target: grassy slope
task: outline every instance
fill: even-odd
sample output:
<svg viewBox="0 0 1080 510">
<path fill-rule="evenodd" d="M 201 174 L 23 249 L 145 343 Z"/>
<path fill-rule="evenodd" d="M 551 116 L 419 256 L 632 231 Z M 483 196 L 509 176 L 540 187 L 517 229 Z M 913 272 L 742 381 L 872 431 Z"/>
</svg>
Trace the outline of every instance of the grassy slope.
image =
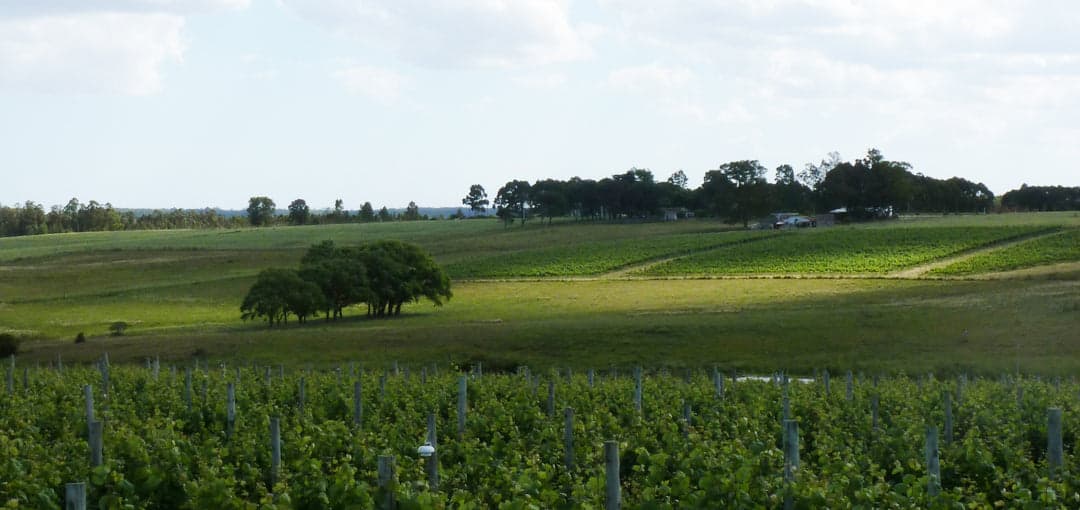
<svg viewBox="0 0 1080 510">
<path fill-rule="evenodd" d="M 1080 288 L 1077 281 L 1043 277 L 1028 281 L 949 282 L 872 280 L 574 281 L 458 283 L 449 306 L 412 305 L 400 320 L 374 321 L 354 317 L 340 323 L 274 330 L 238 321 L 237 305 L 256 271 L 269 265 L 293 266 L 307 244 L 329 238 L 345 243 L 392 236 L 424 244 L 443 262 L 465 261 L 475 252 L 518 253 L 554 245 L 569 247 L 717 230 L 709 222 L 633 225 L 562 225 L 506 229 L 490 220 L 358 226 L 353 225 L 255 230 L 110 233 L 0 239 L 0 329 L 13 329 L 47 339 L 28 344 L 30 358 L 49 359 L 62 352 L 66 358 L 88 360 L 107 348 L 114 359 L 135 359 L 157 353 L 176 360 L 196 354 L 216 358 L 252 358 L 290 363 L 342 360 L 401 361 L 486 359 L 490 363 L 506 365 L 517 363 L 596 366 L 663 363 L 697 365 L 716 362 L 756 370 L 783 368 L 806 370 L 823 366 L 918 370 L 962 366 L 985 370 L 1009 369 L 1019 358 L 1024 367 L 1038 363 L 1044 372 L 1080 369 L 1080 357 L 1068 341 L 1080 327 Z M 926 219 L 902 222 L 906 226 L 933 226 L 945 224 L 1064 225 L 1080 223 L 1075 214 Z M 133 322 L 132 336 L 116 339 L 99 338 L 113 319 Z M 93 337 L 89 343 L 75 347 L 69 340 L 80 330 Z"/>
</svg>

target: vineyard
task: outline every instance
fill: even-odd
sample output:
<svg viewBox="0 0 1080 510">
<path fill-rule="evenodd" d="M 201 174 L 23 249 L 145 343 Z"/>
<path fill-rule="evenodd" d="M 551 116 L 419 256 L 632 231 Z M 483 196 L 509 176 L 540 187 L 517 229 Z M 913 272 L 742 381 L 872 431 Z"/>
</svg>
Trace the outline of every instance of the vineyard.
<svg viewBox="0 0 1080 510">
<path fill-rule="evenodd" d="M 1070 229 L 1051 235 L 1038 238 L 989 252 L 975 255 L 969 258 L 932 271 L 931 274 L 952 275 L 962 275 L 1013 270 L 1054 263 L 1080 261 L 1080 229 Z"/>
<path fill-rule="evenodd" d="M 102 508 L 611 508 L 618 498 L 624 508 L 778 508 L 788 500 L 794 508 L 1073 507 L 1080 505 L 1080 473 L 1074 451 L 1080 428 L 1077 382 L 1011 376 L 994 379 L 843 375 L 822 372 L 807 380 L 736 378 L 713 371 L 664 372 L 598 371 L 492 374 L 431 365 L 365 370 L 351 363 L 328 370 L 287 370 L 279 366 L 120 366 L 31 368 L 11 363 L 0 405 L 0 501 L 8 508 L 64 508 L 67 484 L 81 482 L 89 505 Z M 428 441 L 435 447 L 433 457 L 419 457 L 418 447 Z"/>
<path fill-rule="evenodd" d="M 571 244 L 499 255 L 473 258 L 448 265 L 447 270 L 450 275 L 460 278 L 499 277 L 583 276 L 599 274 L 632 264 L 645 262 L 659 257 L 685 255 L 693 252 L 762 239 L 773 234 L 769 231 L 759 232 L 736 231 L 673 235 L 639 239 L 625 239 Z"/>
<path fill-rule="evenodd" d="M 698 253 L 644 269 L 639 274 L 654 276 L 689 275 L 822 273 L 851 274 L 881 274 L 913 266 L 996 242 L 1047 231 L 1047 227 L 1027 226 L 1003 226 L 1005 227 L 873 228 L 860 229 L 839 227 L 821 231 L 791 232 L 752 243 L 746 243 Z"/>
</svg>

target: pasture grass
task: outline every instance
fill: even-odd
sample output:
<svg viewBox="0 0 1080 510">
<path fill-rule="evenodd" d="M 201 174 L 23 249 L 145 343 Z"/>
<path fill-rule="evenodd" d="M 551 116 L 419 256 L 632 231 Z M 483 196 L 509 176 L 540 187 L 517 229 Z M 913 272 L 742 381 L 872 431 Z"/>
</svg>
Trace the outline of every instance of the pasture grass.
<svg viewBox="0 0 1080 510">
<path fill-rule="evenodd" d="M 112 359 L 137 361 L 152 354 L 174 362 L 198 357 L 213 359 L 253 359 L 261 362 L 331 364 L 345 359 L 378 366 L 397 360 L 404 363 L 484 361 L 487 366 L 508 369 L 518 365 L 593 367 L 644 365 L 697 366 L 713 365 L 753 371 L 784 369 L 803 372 L 825 367 L 886 371 L 961 370 L 988 372 L 1012 369 L 1016 361 L 1032 372 L 1066 372 L 1080 368 L 1080 345 L 1073 341 L 1080 326 L 1080 281 L 935 281 L 872 279 L 738 279 L 734 280 L 632 280 L 477 282 L 460 284 L 448 306 L 410 305 L 400 320 L 369 320 L 355 309 L 342 321 L 270 329 L 263 323 L 240 323 L 230 307 L 188 302 L 148 302 L 133 308 L 130 300 L 95 300 L 54 316 L 97 323 L 96 336 L 79 346 L 69 340 L 32 342 L 26 357 L 47 361 L 60 354 L 69 361 L 89 361 L 107 349 Z M 107 337 L 105 318 L 136 319 L 128 337 Z M 129 310 L 139 316 L 110 315 Z"/>
<path fill-rule="evenodd" d="M 477 260 L 507 258 L 511 273 L 544 267 L 542 260 L 577 258 L 592 266 L 557 274 L 595 273 L 652 257 L 679 256 L 685 248 L 714 256 L 726 250 L 766 254 L 758 248 L 839 236 L 857 239 L 875 252 L 859 252 L 859 257 L 874 257 L 903 229 L 916 238 L 938 239 L 942 232 L 982 231 L 977 239 L 960 238 L 961 247 L 997 240 L 1004 234 L 1080 224 L 1075 213 L 927 218 L 788 234 L 710 250 L 711 241 L 686 241 L 693 235 L 730 239 L 757 234 L 723 232 L 731 227 L 709 221 L 640 224 L 562 223 L 506 227 L 493 220 L 451 221 L 204 231 L 121 232 L 55 235 L 0 239 L 0 330 L 15 331 L 25 338 L 23 357 L 47 363 L 60 355 L 68 362 L 88 362 L 107 350 L 114 361 L 137 361 L 155 354 L 175 363 L 197 358 L 329 365 L 348 359 L 369 364 L 484 361 L 487 366 L 508 369 L 517 365 L 595 367 L 644 365 L 719 366 L 759 372 L 780 369 L 808 372 L 818 367 L 888 371 L 959 370 L 990 372 L 1008 369 L 1063 373 L 1079 369 L 1080 271 L 1031 268 L 1018 280 L 918 280 L 879 278 L 804 278 L 791 269 L 774 279 L 696 279 L 628 279 L 610 275 L 588 279 L 532 279 L 528 281 L 455 281 L 453 299 L 441 309 L 426 303 L 407 305 L 402 318 L 369 320 L 360 309 L 349 309 L 344 320 L 274 328 L 239 320 L 239 303 L 258 270 L 271 266 L 294 267 L 308 245 L 327 238 L 344 245 L 382 238 L 397 238 L 419 243 L 450 267 L 466 267 Z M 117 320 L 132 324 L 125 337 L 108 337 L 108 325 Z M 86 344 L 72 344 L 78 331 L 90 337 Z M 956 243 L 929 256 L 953 253 Z"/>
</svg>

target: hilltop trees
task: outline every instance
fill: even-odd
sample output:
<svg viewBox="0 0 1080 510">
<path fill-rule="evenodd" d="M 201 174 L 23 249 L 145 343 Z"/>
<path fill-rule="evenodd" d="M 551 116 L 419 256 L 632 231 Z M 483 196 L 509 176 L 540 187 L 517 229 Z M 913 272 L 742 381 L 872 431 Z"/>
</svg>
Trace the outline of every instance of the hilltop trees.
<svg viewBox="0 0 1080 510">
<path fill-rule="evenodd" d="M 249 199 L 249 204 L 247 211 L 249 221 L 252 226 L 263 226 L 272 223 L 275 209 L 275 204 L 273 200 L 268 197 L 262 196 L 254 196 Z"/>
<path fill-rule="evenodd" d="M 527 181 L 513 180 L 508 182 L 498 190 L 494 203 L 497 208 L 496 215 L 508 225 L 513 222 L 515 218 L 520 218 L 523 225 L 526 220 L 526 205 L 529 201 L 529 195 L 531 187 Z"/>
<path fill-rule="evenodd" d="M 400 315 L 403 304 L 427 299 L 439 306 L 452 297 L 449 278 L 430 256 L 418 246 L 394 240 L 383 240 L 356 247 L 337 247 L 331 240 L 312 245 L 301 260 L 300 270 L 282 269 L 268 269 L 261 272 L 240 306 L 243 320 L 265 318 L 272 327 L 276 323 L 285 323 L 290 314 L 297 316 L 300 323 L 322 311 L 327 321 L 342 317 L 344 308 L 366 303 L 368 316 L 377 317 Z"/>
<path fill-rule="evenodd" d="M 288 207 L 288 215 L 290 224 L 295 225 L 304 225 L 308 223 L 310 215 L 310 209 L 305 200 L 301 199 L 295 199 Z"/>
<path fill-rule="evenodd" d="M 484 188 L 479 184 L 472 184 L 468 193 L 462 200 L 462 204 L 469 206 L 473 213 L 484 213 L 487 207 L 490 203 L 487 198 L 487 194 Z"/>
</svg>

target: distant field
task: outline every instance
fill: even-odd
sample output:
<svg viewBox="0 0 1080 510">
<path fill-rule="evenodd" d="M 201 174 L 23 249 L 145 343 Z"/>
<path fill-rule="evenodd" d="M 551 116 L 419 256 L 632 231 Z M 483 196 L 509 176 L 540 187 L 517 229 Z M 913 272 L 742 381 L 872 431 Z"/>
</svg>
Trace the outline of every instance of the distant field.
<svg viewBox="0 0 1080 510">
<path fill-rule="evenodd" d="M 1009 281 L 929 281 L 896 277 L 896 270 L 946 261 L 966 252 L 979 268 L 1034 264 L 1075 260 L 1077 214 L 1051 214 L 926 217 L 889 222 L 791 232 L 745 231 L 709 220 L 636 224 L 562 222 L 506 227 L 494 220 L 451 221 L 227 230 L 88 233 L 0 239 L 0 329 L 26 337 L 24 357 L 46 362 L 59 354 L 72 361 L 89 360 L 106 350 L 118 361 L 160 354 L 166 359 L 257 359 L 285 363 L 323 363 L 341 359 L 462 362 L 479 359 L 504 368 L 523 362 L 538 366 L 683 365 L 719 364 L 749 370 L 861 367 L 889 370 L 998 370 L 1018 362 L 1060 372 L 1080 369 L 1080 354 L 1069 341 L 1080 328 L 1080 271 L 1046 271 Z M 309 245 L 327 238 L 345 246 L 382 238 L 402 239 L 425 246 L 455 276 L 454 298 L 440 309 L 425 303 L 407 305 L 402 318 L 368 321 L 358 309 L 346 310 L 345 321 L 276 328 L 240 321 L 239 302 L 259 270 L 269 267 L 294 267 Z M 743 274 L 822 275 L 824 279 L 713 280 L 694 277 Z M 993 250 L 1000 241 L 1056 229 L 1073 230 Z M 109 323 L 122 320 L 132 325 L 124 338 L 107 337 Z M 71 343 L 79 331 L 90 337 L 85 345 Z M 865 280 L 848 276 L 890 276 Z"/>
<path fill-rule="evenodd" d="M 1072 229 L 1013 245 L 1000 249 L 977 254 L 969 258 L 932 271 L 931 274 L 950 275 L 963 275 L 1012 270 L 1055 263 L 1080 261 L 1080 229 Z"/>
<path fill-rule="evenodd" d="M 464 260 L 447 265 L 447 271 L 454 277 L 525 277 L 593 275 L 617 269 L 632 264 L 645 262 L 659 257 L 687 255 L 702 250 L 761 239 L 774 234 L 770 231 L 747 231 L 721 232 L 670 235 L 637 239 L 624 239 L 574 244 L 564 244 L 525 251 Z"/>
<path fill-rule="evenodd" d="M 833 273 L 842 274 L 880 274 L 913 266 L 994 242 L 1044 231 L 1048 227 L 1022 226 L 910 228 L 902 224 L 892 228 L 871 228 L 837 227 L 826 229 L 803 229 L 753 243 L 741 244 L 698 253 L 644 269 L 638 274 L 659 276 L 749 274 Z"/>
</svg>

